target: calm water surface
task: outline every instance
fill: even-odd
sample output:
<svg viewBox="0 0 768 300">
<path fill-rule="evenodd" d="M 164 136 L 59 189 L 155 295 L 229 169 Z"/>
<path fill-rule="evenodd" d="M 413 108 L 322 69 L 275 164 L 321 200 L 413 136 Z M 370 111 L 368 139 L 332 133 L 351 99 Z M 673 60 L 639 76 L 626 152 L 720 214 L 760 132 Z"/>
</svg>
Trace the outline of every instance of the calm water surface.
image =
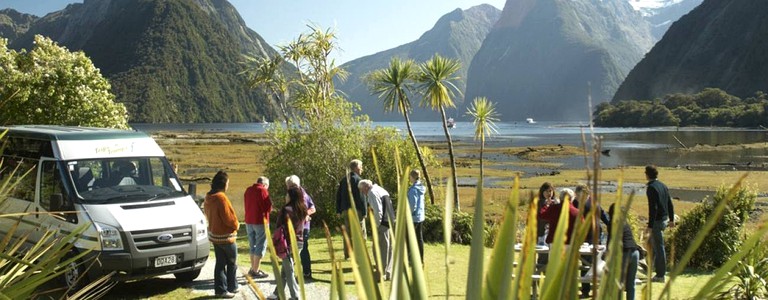
<svg viewBox="0 0 768 300">
<path fill-rule="evenodd" d="M 554 145 L 558 144 L 582 146 L 582 133 L 587 134 L 587 141 L 591 135 L 602 137 L 602 148 L 610 150 L 609 155 L 601 156 L 601 166 L 606 167 L 614 167 L 624 165 L 643 165 L 651 163 L 663 166 L 678 166 L 704 164 L 749 164 L 753 166 L 768 166 L 768 149 L 743 149 L 727 152 L 672 152 L 664 149 L 681 147 L 675 137 L 689 147 L 699 144 L 718 145 L 768 142 L 768 131 L 762 130 L 723 128 L 683 128 L 667 127 L 645 128 L 595 128 L 591 129 L 574 123 L 542 122 L 530 124 L 522 123 L 498 123 L 498 134 L 487 142 L 488 147 Z M 150 133 L 158 131 L 233 132 L 263 133 L 271 124 L 249 123 L 207 123 L 205 124 L 131 124 L 135 129 Z M 414 122 L 412 126 L 415 134 L 421 141 L 441 141 L 445 139 L 440 122 Z M 458 122 L 456 128 L 450 129 L 454 141 L 473 143 L 474 127 L 470 122 Z M 564 163 L 563 168 L 584 168 L 583 156 L 557 160 Z M 386 126 L 399 128 L 405 135 L 405 124 L 401 122 L 374 122 L 373 126 Z M 497 158 L 506 161 L 515 159 L 507 156 Z"/>
</svg>

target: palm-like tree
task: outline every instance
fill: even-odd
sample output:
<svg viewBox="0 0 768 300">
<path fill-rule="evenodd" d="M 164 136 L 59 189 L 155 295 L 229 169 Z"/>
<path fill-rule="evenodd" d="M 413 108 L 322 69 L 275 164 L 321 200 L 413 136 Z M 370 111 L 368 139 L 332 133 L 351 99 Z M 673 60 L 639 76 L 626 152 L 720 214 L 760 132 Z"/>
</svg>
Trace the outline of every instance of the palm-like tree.
<svg viewBox="0 0 768 300">
<path fill-rule="evenodd" d="M 496 109 L 495 104 L 489 101 L 484 97 L 479 97 L 474 99 L 472 105 L 467 111 L 467 115 L 473 118 L 473 123 L 475 126 L 475 131 L 474 133 L 476 141 L 478 138 L 481 142 L 480 155 L 480 181 L 478 184 L 482 185 L 484 167 L 483 169 L 483 158 L 485 139 L 498 132 L 495 122 L 499 121 Z"/>
<path fill-rule="evenodd" d="M 382 100 L 386 111 L 392 111 L 396 109 L 404 116 L 409 136 L 416 151 L 417 155 L 429 192 L 431 203 L 434 205 L 435 198 L 428 171 L 421 151 L 412 129 L 409 117 L 411 110 L 411 103 L 407 94 L 413 87 L 413 81 L 417 75 L 414 61 L 410 60 L 402 60 L 397 57 L 393 57 L 388 68 L 380 69 L 369 74 L 365 78 L 369 85 L 373 94 L 377 94 Z"/>
<path fill-rule="evenodd" d="M 440 111 L 445 135 L 448 141 L 450 159 L 454 190 L 454 205 L 457 211 L 460 210 L 459 203 L 457 178 L 456 175 L 456 167 L 452 141 L 446 122 L 445 107 L 456 107 L 451 98 L 452 98 L 455 92 L 460 92 L 453 82 L 460 78 L 455 74 L 461 69 L 461 63 L 457 60 L 443 57 L 436 53 L 431 59 L 420 65 L 420 73 L 417 79 L 419 83 L 418 90 L 425 96 L 422 100 L 422 106 L 426 106 Z"/>
<path fill-rule="evenodd" d="M 260 59 L 249 56 L 245 56 L 246 62 L 251 67 L 243 73 L 248 73 L 251 88 L 255 88 L 261 85 L 270 98 L 275 99 L 281 110 L 284 119 L 287 126 L 289 123 L 287 98 L 288 90 L 288 84 L 280 68 L 284 60 L 281 56 L 276 56 L 270 59 L 266 57 Z"/>
</svg>

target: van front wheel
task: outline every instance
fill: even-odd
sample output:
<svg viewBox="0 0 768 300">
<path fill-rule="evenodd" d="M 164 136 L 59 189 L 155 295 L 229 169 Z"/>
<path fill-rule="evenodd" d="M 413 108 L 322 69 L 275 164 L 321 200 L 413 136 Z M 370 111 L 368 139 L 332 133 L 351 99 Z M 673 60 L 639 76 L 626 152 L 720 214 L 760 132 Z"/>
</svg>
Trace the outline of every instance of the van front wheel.
<svg viewBox="0 0 768 300">
<path fill-rule="evenodd" d="M 191 271 L 176 273 L 174 273 L 175 278 L 179 281 L 184 282 L 190 282 L 197 278 L 200 274 L 202 269 L 198 269 L 196 270 Z"/>
<path fill-rule="evenodd" d="M 67 264 L 65 272 L 61 276 L 63 282 L 70 291 L 76 291 L 85 285 L 88 281 L 84 266 L 80 260 L 76 260 Z M 67 261 L 76 256 L 76 252 L 71 252 L 65 256 L 64 255 L 63 261 Z"/>
</svg>

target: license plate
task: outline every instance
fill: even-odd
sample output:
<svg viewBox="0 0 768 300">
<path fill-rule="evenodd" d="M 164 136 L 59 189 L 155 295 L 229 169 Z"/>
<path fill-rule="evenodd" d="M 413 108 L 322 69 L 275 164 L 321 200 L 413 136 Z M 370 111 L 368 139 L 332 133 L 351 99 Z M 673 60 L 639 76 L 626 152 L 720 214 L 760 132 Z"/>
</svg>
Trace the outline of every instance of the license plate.
<svg viewBox="0 0 768 300">
<path fill-rule="evenodd" d="M 177 263 L 176 260 L 176 255 L 169 255 L 165 256 L 157 257 L 155 260 L 154 266 L 157 267 L 161 267 L 165 266 L 174 265 Z"/>
</svg>

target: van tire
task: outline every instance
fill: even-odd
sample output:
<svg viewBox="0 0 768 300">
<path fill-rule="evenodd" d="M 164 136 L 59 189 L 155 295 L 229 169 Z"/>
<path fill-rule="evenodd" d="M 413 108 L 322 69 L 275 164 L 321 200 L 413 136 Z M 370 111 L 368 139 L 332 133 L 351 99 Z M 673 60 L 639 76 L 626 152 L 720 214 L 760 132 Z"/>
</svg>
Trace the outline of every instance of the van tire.
<svg viewBox="0 0 768 300">
<path fill-rule="evenodd" d="M 81 260 L 77 260 L 72 262 L 66 266 L 66 270 L 60 277 L 62 282 L 69 291 L 72 292 L 78 291 L 81 288 L 89 283 L 88 277 L 86 273 L 86 269 Z M 67 261 L 78 254 L 73 250 L 63 257 L 61 261 Z"/>
<path fill-rule="evenodd" d="M 177 281 L 184 282 L 191 282 L 195 279 L 200 275 L 202 269 L 198 269 L 196 270 L 184 272 L 174 273 L 174 275 Z"/>
</svg>

